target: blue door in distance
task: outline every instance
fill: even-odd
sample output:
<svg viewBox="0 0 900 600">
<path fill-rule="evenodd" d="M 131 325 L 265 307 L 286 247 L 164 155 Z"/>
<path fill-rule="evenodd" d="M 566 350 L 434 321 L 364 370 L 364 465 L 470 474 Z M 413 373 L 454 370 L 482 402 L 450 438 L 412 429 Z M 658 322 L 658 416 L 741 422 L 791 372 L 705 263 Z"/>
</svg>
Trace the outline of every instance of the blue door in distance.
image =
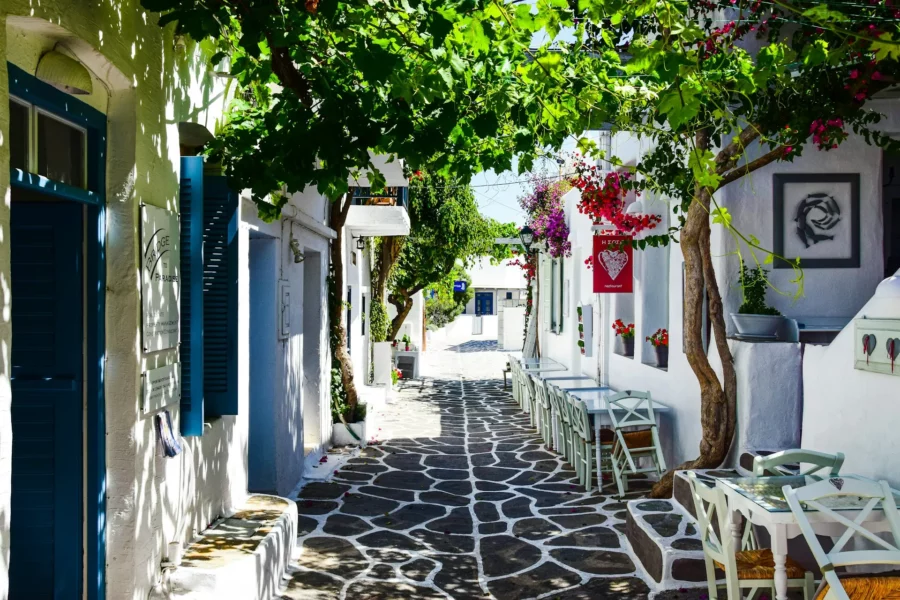
<svg viewBox="0 0 900 600">
<path fill-rule="evenodd" d="M 83 367 L 83 206 L 73 202 L 21 201 L 22 196 L 36 196 L 13 188 L 11 215 L 12 336 L 12 479 L 9 584 L 10 599 L 74 599 L 82 596 L 82 506 L 83 484 L 82 447 Z"/>
<path fill-rule="evenodd" d="M 493 292 L 476 292 L 475 297 L 475 302 L 476 316 L 489 315 L 493 314 Z"/>
</svg>

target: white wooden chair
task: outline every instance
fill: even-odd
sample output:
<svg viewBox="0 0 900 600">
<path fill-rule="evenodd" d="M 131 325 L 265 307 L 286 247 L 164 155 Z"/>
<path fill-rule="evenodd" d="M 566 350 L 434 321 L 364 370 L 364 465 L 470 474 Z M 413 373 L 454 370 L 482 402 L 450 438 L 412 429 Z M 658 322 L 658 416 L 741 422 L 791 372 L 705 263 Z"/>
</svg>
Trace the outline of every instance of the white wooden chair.
<svg viewBox="0 0 900 600">
<path fill-rule="evenodd" d="M 836 567 L 864 565 L 900 565 L 900 520 L 893 493 L 887 482 L 833 477 L 796 489 L 785 486 L 783 491 L 801 531 L 823 573 L 823 581 L 815 600 L 864 600 L 900 598 L 900 577 L 852 575 L 840 578 L 835 571 Z M 825 552 L 809 521 L 803 505 L 845 528 L 829 552 Z M 881 509 L 889 525 L 891 542 L 871 532 L 862 525 L 872 512 Z M 837 500 L 841 498 L 855 498 L 863 502 L 862 507 L 852 520 L 840 511 L 832 510 L 829 499 Z M 875 549 L 847 550 L 847 544 L 856 537 L 867 541 Z"/>
<path fill-rule="evenodd" d="M 758 456 L 754 458 L 753 467 L 753 475 L 758 476 L 807 475 L 816 475 L 822 477 L 837 476 L 844 461 L 844 453 L 829 454 L 799 449 L 792 449 L 777 452 L 767 456 Z M 798 465 L 798 470 L 777 468 L 785 465 Z"/>
<path fill-rule="evenodd" d="M 552 382 L 547 382 L 546 388 L 551 407 L 551 436 L 554 429 L 556 433 L 553 437 L 553 448 L 569 461 L 569 446 L 568 439 L 570 432 L 570 428 L 567 421 L 563 420 L 563 414 L 564 408 L 561 404 L 560 391 Z"/>
<path fill-rule="evenodd" d="M 514 400 L 521 406 L 519 398 L 518 380 L 519 376 L 519 362 L 514 356 L 510 355 L 508 357 L 508 361 L 510 372 L 510 376 L 511 392 Z"/>
<path fill-rule="evenodd" d="M 522 375 L 522 382 L 523 384 L 520 392 L 522 400 L 522 407 L 525 412 L 530 414 L 530 422 L 532 427 L 535 427 L 535 417 L 534 402 L 535 394 L 534 385 L 531 376 L 523 368 Z"/>
<path fill-rule="evenodd" d="M 774 587 L 775 565 L 771 550 L 758 548 L 751 524 L 747 522 L 741 537 L 741 548 L 736 551 L 734 539 L 731 534 L 731 519 L 725 495 L 720 489 L 708 486 L 698 479 L 695 472 L 689 471 L 688 476 L 698 521 L 698 528 L 704 552 L 709 599 L 718 600 L 718 590 L 725 587 L 727 600 L 740 600 L 745 590 L 749 590 L 749 599 L 753 600 L 763 591 L 769 591 L 771 599 L 775 597 Z M 803 590 L 804 600 L 811 600 L 814 589 L 813 575 L 789 557 L 786 562 L 789 588 L 799 588 Z M 716 567 L 725 573 L 725 584 L 719 584 L 716 573 Z"/>
<path fill-rule="evenodd" d="M 534 410 L 537 414 L 539 422 L 538 424 L 541 436 L 548 448 L 552 448 L 553 444 L 552 437 L 552 410 L 545 381 L 536 375 L 530 375 L 535 393 L 533 404 Z"/>
<path fill-rule="evenodd" d="M 619 495 L 624 496 L 628 486 L 627 477 L 634 474 L 654 472 L 661 475 L 666 469 L 664 458 L 662 452 L 650 393 L 627 390 L 607 397 L 608 411 L 615 435 L 611 457 L 611 464 Z M 653 462 L 651 467 L 639 468 L 636 461 L 642 458 L 648 458 Z"/>
</svg>

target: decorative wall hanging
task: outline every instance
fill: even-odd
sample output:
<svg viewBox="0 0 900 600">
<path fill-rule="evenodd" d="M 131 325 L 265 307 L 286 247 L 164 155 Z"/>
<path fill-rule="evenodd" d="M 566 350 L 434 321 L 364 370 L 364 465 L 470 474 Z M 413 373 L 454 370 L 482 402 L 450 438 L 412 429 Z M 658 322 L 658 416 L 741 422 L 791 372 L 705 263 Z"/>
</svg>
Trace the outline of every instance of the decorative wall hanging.
<svg viewBox="0 0 900 600">
<path fill-rule="evenodd" d="M 791 262 L 799 257 L 801 268 L 858 268 L 860 264 L 860 174 L 774 174 L 773 179 L 774 226 L 773 237 L 773 251 Z M 791 268 L 791 263 L 776 259 L 774 266 L 780 269 Z"/>
<path fill-rule="evenodd" d="M 593 293 L 633 293 L 633 250 L 630 236 L 614 235 L 602 235 L 593 237 Z"/>
<path fill-rule="evenodd" d="M 861 318 L 855 320 L 854 331 L 855 340 L 854 347 L 854 365 L 855 369 L 874 372 L 889 375 L 900 376 L 900 328 L 900 319 L 873 319 Z"/>
</svg>

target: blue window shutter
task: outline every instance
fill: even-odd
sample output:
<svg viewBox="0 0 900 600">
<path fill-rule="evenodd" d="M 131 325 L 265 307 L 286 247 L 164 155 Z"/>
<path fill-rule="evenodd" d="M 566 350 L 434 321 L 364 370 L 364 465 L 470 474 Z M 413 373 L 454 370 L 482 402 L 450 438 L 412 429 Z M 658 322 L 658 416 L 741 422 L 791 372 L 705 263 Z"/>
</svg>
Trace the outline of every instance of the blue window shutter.
<svg viewBox="0 0 900 600">
<path fill-rule="evenodd" d="M 237 323 L 238 312 L 237 299 L 238 267 L 238 195 L 227 186 L 226 178 L 221 176 L 207 176 L 204 182 L 204 211 L 203 237 L 204 247 L 203 270 L 204 328 L 204 395 L 206 415 L 212 417 L 238 414 Z"/>
<path fill-rule="evenodd" d="M 203 374 L 204 370 L 203 339 L 204 306 L 203 295 L 203 157 L 181 157 L 180 225 L 181 229 L 181 350 L 182 391 L 180 422 L 182 436 L 200 436 L 203 431 Z"/>
</svg>

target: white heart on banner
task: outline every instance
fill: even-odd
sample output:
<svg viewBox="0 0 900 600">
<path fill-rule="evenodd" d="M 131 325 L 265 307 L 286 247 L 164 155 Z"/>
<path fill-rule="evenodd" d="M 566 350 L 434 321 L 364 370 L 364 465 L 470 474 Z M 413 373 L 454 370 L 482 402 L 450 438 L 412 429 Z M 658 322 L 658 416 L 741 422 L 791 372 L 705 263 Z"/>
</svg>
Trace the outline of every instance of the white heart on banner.
<svg viewBox="0 0 900 600">
<path fill-rule="evenodd" d="M 600 262 L 609 275 L 612 280 L 615 280 L 628 263 L 628 255 L 623 250 L 602 250 L 598 256 Z"/>
</svg>

